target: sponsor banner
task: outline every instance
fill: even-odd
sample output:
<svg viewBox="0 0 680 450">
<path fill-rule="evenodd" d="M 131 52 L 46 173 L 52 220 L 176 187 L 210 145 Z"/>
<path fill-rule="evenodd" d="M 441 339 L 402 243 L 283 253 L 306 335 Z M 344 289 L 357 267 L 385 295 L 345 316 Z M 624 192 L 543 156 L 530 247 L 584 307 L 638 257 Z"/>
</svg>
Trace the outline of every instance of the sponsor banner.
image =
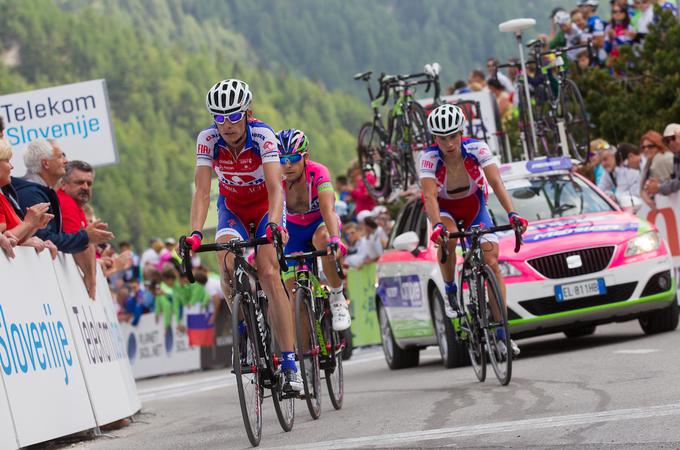
<svg viewBox="0 0 680 450">
<path fill-rule="evenodd" d="M 111 294 L 103 274 L 98 277 L 96 300 L 91 300 L 88 296 L 77 266 L 71 255 L 60 254 L 58 264 L 54 264 L 58 280 L 65 303 L 72 332 L 75 339 L 75 345 L 85 377 L 86 386 L 89 393 L 97 424 L 101 426 L 132 415 L 140 409 L 140 403 L 135 391 L 131 397 L 126 380 L 131 377 L 127 355 L 116 314 L 113 312 Z"/>
<path fill-rule="evenodd" d="M 137 326 L 133 326 L 128 323 L 121 324 L 124 342 L 135 379 L 200 369 L 200 347 L 190 347 L 187 333 L 179 332 L 174 318 L 171 326 L 165 328 L 162 320 L 156 318 L 154 314 L 143 314 Z"/>
<path fill-rule="evenodd" d="M 347 274 L 347 286 L 352 315 L 352 324 L 351 328 L 353 339 L 352 343 L 354 347 L 378 344 L 381 342 L 380 335 L 380 329 L 377 316 L 375 296 L 376 292 L 376 264 L 372 263 L 363 266 L 361 269 L 351 268 Z"/>
<path fill-rule="evenodd" d="M 656 225 L 667 244 L 672 257 L 676 279 L 680 279 L 680 192 L 668 196 L 657 194 L 655 198 L 657 209 L 653 211 L 645 204 L 638 210 L 637 215 L 642 218 Z M 680 282 L 678 287 L 680 291 Z"/>
<path fill-rule="evenodd" d="M 5 124 L 5 136 L 11 144 L 14 150 L 12 161 L 15 168 L 13 175 L 18 176 L 25 174 L 23 155 L 29 142 L 41 138 L 56 139 L 70 160 L 83 160 L 95 166 L 107 165 L 117 162 L 117 155 L 110 117 L 105 80 L 100 79 L 83 82 L 0 96 L 0 112 Z"/>
<path fill-rule="evenodd" d="M 0 252 L 0 284 L 3 296 L 0 300 L 0 372 L 2 376 L 19 443 L 22 447 L 95 427 L 95 422 L 76 348 L 50 255 L 46 251 L 38 255 L 33 249 L 18 247 L 16 258 L 9 260 Z"/>
<path fill-rule="evenodd" d="M 0 449 L 14 449 L 18 448 L 18 444 L 14 428 L 14 424 L 9 407 L 7 394 L 4 387 L 4 382 L 0 376 Z"/>
<path fill-rule="evenodd" d="M 417 307 L 422 306 L 423 301 L 422 296 L 422 292 L 418 275 L 408 275 L 404 276 L 386 277 L 380 279 L 377 292 L 380 297 L 382 302 L 385 306 L 396 307 Z"/>
</svg>

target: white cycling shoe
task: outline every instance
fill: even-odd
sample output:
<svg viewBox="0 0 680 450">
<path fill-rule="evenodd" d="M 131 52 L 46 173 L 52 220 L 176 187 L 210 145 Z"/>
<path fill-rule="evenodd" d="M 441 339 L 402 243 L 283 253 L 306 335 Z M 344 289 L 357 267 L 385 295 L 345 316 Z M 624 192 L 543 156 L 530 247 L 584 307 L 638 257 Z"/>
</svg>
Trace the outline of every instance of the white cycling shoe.
<svg viewBox="0 0 680 450">
<path fill-rule="evenodd" d="M 332 326 L 334 331 L 342 331 L 348 329 L 351 325 L 351 317 L 347 303 L 347 302 L 341 289 L 337 292 L 332 290 L 330 294 L 330 307 L 332 314 Z"/>
</svg>

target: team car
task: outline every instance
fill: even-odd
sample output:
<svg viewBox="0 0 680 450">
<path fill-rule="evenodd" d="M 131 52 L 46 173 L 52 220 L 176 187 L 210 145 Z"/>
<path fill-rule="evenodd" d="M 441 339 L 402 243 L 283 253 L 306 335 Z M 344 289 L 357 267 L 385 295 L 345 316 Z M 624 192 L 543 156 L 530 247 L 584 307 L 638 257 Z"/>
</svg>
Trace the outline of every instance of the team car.
<svg viewBox="0 0 680 450">
<path fill-rule="evenodd" d="M 678 302 L 670 252 L 654 225 L 622 209 L 586 179 L 572 170 L 572 161 L 567 158 L 546 158 L 502 165 L 500 169 L 506 188 L 512 197 L 516 211 L 530 221 L 520 253 L 513 253 L 514 233 L 499 234 L 500 255 L 499 261 L 507 288 L 508 317 L 512 336 L 518 338 L 561 332 L 571 338 L 592 334 L 600 324 L 638 319 L 644 333 L 651 334 L 675 329 L 678 324 Z M 418 365 L 420 349 L 438 344 L 445 367 L 452 367 L 467 364 L 467 352 L 455 335 L 456 320 L 446 318 L 444 304 L 444 285 L 437 262 L 437 249 L 429 239 L 432 226 L 427 219 L 421 199 L 409 201 L 401 210 L 390 237 L 388 248 L 377 264 L 376 304 L 384 354 L 390 368 L 395 369 Z M 495 225 L 507 224 L 507 216 L 492 192 L 488 204 Z"/>
</svg>

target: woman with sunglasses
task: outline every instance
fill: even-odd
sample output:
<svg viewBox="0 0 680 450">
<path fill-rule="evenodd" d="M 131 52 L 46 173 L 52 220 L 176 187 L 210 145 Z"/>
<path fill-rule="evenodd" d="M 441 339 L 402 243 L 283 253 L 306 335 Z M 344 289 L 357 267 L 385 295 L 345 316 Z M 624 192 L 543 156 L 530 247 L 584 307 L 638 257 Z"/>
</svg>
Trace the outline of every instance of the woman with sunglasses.
<svg viewBox="0 0 680 450">
<path fill-rule="evenodd" d="M 680 124 L 672 123 L 666 126 L 663 135 L 663 142 L 670 148 L 670 153 L 674 154 L 673 161 L 673 172 L 669 179 L 665 182 L 660 183 L 657 179 L 651 178 L 646 182 L 645 189 L 649 195 L 654 195 L 658 193 L 662 195 L 670 195 L 680 191 Z"/>
<path fill-rule="evenodd" d="M 673 154 L 668 151 L 663 141 L 662 135 L 656 131 L 650 130 L 641 137 L 640 146 L 646 160 L 642 172 L 641 185 L 642 189 L 640 194 L 642 199 L 652 210 L 656 210 L 656 202 L 654 201 L 653 194 L 644 187 L 648 185 L 648 181 L 654 180 L 658 183 L 663 183 L 669 180 L 673 171 Z"/>
<path fill-rule="evenodd" d="M 340 256 L 346 254 L 346 249 L 340 238 L 340 221 L 335 211 L 335 194 L 333 184 L 328 170 L 324 165 L 309 160 L 309 141 L 302 131 L 295 129 L 288 129 L 278 132 L 278 153 L 284 176 L 283 187 L 286 201 L 287 215 L 287 230 L 290 237 L 285 249 L 287 254 L 309 251 L 335 245 Z M 322 266 L 330 287 L 330 304 L 333 318 L 332 322 L 334 330 L 341 331 L 351 327 L 351 318 L 343 291 L 343 284 L 336 272 L 334 260 L 332 256 L 322 258 Z M 291 294 L 295 283 L 293 267 L 284 277 L 288 289 Z"/>
<path fill-rule="evenodd" d="M 439 245 L 443 245 L 442 234 L 446 231 L 457 232 L 456 221 L 462 220 L 465 228 L 476 225 L 486 228 L 495 226 L 486 205 L 488 186 L 492 187 L 500 203 L 507 212 L 509 222 L 525 231 L 528 222 L 514 211 L 512 201 L 504 186 L 496 159 L 485 142 L 462 137 L 465 119 L 461 108 L 446 103 L 434 109 L 428 117 L 428 126 L 436 144 L 426 149 L 421 158 L 419 173 L 422 185 L 424 202 L 427 216 L 433 226 L 430 239 Z M 440 267 L 448 300 L 447 315 L 457 317 L 460 313 L 456 300 L 457 287 L 454 280 L 456 251 L 456 240 L 448 240 L 449 251 L 447 259 Z M 506 290 L 498 263 L 499 247 L 496 234 L 486 234 L 480 239 L 485 262 L 495 274 L 505 303 Z M 493 315 L 499 318 L 500 312 L 491 301 Z M 519 354 L 519 348 L 511 340 L 513 354 Z M 504 331 L 500 326 L 497 331 L 500 336 Z"/>
<path fill-rule="evenodd" d="M 632 25 L 627 7 L 623 7 L 617 2 L 612 4 L 611 13 L 611 20 L 605 29 L 605 50 L 609 57 L 609 64 L 611 65 L 614 59 L 618 58 L 620 54 L 620 47 L 624 45 L 631 45 L 636 35 L 636 31 Z"/>
<path fill-rule="evenodd" d="M 278 230 L 286 243 L 284 198 L 281 183 L 282 177 L 278 154 L 277 139 L 272 129 L 265 123 L 253 118 L 251 107 L 252 95 L 248 85 L 241 80 L 227 79 L 217 83 L 207 92 L 206 105 L 214 123 L 202 131 L 197 137 L 195 180 L 196 187 L 191 210 L 191 224 L 193 231 L 187 241 L 194 250 L 201 244 L 203 228 L 209 207 L 212 170 L 216 172 L 219 182 L 217 242 L 222 243 L 234 239 L 249 240 L 250 223 L 256 227 L 256 237 L 266 236 L 271 239 L 274 232 Z M 269 301 L 271 322 L 282 353 L 282 366 L 285 378 L 283 389 L 288 392 L 302 390 L 302 381 L 295 363 L 293 318 L 288 298 L 281 280 L 275 249 L 270 245 L 259 247 L 255 260 L 258 269 L 260 281 Z M 233 273 L 234 255 L 218 251 L 217 256 L 220 266 L 222 291 L 229 301 L 232 297 L 228 281 Z M 241 327 L 245 333 L 245 322 Z"/>
</svg>

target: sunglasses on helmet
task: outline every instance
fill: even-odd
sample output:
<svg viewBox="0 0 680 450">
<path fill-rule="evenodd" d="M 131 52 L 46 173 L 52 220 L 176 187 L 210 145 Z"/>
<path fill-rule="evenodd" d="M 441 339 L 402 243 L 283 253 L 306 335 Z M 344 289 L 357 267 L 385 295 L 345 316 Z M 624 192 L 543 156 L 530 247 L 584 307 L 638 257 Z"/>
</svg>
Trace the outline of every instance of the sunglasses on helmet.
<svg viewBox="0 0 680 450">
<path fill-rule="evenodd" d="M 214 122 L 220 125 L 224 124 L 228 120 L 231 124 L 237 123 L 242 120 L 245 115 L 245 112 L 236 112 L 226 115 L 217 114 L 213 115 Z"/>
<path fill-rule="evenodd" d="M 303 156 L 302 154 L 294 154 L 290 155 L 282 155 L 279 157 L 281 165 L 285 165 L 287 163 L 295 164 L 301 160 Z"/>
</svg>

